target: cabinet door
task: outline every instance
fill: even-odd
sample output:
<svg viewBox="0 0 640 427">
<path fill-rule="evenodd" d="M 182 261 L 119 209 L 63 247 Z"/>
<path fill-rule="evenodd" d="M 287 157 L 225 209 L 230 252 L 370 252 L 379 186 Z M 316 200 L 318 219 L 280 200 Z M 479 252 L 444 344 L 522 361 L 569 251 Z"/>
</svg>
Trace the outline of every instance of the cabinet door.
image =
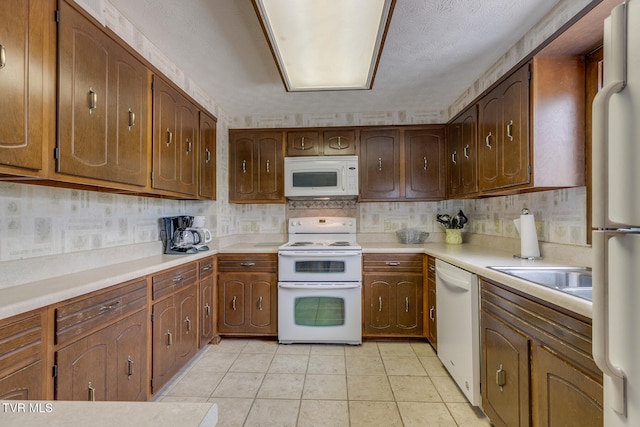
<svg viewBox="0 0 640 427">
<path fill-rule="evenodd" d="M 6 375 L 0 378 L 0 400 L 44 400 L 44 393 L 42 381 L 42 361 L 38 361 Z"/>
<path fill-rule="evenodd" d="M 148 380 L 147 371 L 147 332 L 148 318 L 147 310 L 143 310 L 117 323 L 115 327 L 114 343 L 115 347 L 115 371 L 111 373 L 109 386 L 110 400 L 127 401 L 146 401 Z"/>
<path fill-rule="evenodd" d="M 199 194 L 201 198 L 212 200 L 216 200 L 216 127 L 217 121 L 212 117 L 201 111 L 200 114 L 200 158 L 199 175 L 200 179 L 199 190 Z"/>
<path fill-rule="evenodd" d="M 257 200 L 283 200 L 283 176 L 284 178 L 282 143 L 281 139 L 270 136 L 259 139 L 258 158 L 256 162 L 256 167 L 258 183 L 258 189 Z"/>
<path fill-rule="evenodd" d="M 56 363 L 58 367 L 58 373 L 55 379 L 55 396 L 57 400 L 96 401 L 103 401 L 108 399 L 107 384 L 109 376 L 108 361 L 112 355 L 110 351 L 110 331 L 108 328 L 92 334 L 61 349 L 56 352 Z"/>
<path fill-rule="evenodd" d="M 287 156 L 311 156 L 320 155 L 323 153 L 322 148 L 322 142 L 320 133 L 317 131 L 289 131 L 287 134 Z"/>
<path fill-rule="evenodd" d="M 396 199 L 400 197 L 400 139 L 398 130 L 370 130 L 361 132 L 360 151 L 359 161 L 360 165 L 360 200 Z"/>
<path fill-rule="evenodd" d="M 355 130 L 344 129 L 346 130 L 339 130 L 323 131 L 323 155 L 356 155 L 356 134 Z"/>
<path fill-rule="evenodd" d="M 229 201 L 238 201 L 250 199 L 256 195 L 257 174 L 255 172 L 254 162 L 257 157 L 257 144 L 254 144 L 254 139 L 259 137 L 249 134 L 236 134 L 231 137 L 229 149 Z"/>
<path fill-rule="evenodd" d="M 481 329 L 483 346 L 482 363 L 482 403 L 483 409 L 494 425 L 509 427 L 530 425 L 529 367 L 529 339 L 483 309 L 481 318 L 482 322 Z"/>
<path fill-rule="evenodd" d="M 178 346 L 176 347 L 177 357 L 181 366 L 189 360 L 196 353 L 198 346 L 198 318 L 197 295 L 197 286 L 191 286 L 176 295 L 176 300 L 178 308 Z"/>
<path fill-rule="evenodd" d="M 423 313 L 422 309 L 423 303 L 423 284 L 421 275 L 414 275 L 397 281 L 395 288 L 396 294 L 396 302 L 395 306 L 396 314 L 396 327 L 400 333 L 404 334 L 419 335 L 423 335 Z"/>
<path fill-rule="evenodd" d="M 427 296 L 428 304 L 428 339 L 432 346 L 437 350 L 437 316 L 436 293 L 436 288 L 435 279 L 431 280 L 430 278 L 428 285 L 428 298 Z"/>
<path fill-rule="evenodd" d="M 53 137 L 55 110 L 54 76 L 55 58 L 55 30 L 51 16 L 55 6 L 55 2 L 14 0 L 3 0 L 0 4 L 0 22 L 4 23 L 0 28 L 0 44 L 4 60 L 0 72 L 0 92 L 2 96 L 0 107 L 0 164 L 36 171 L 43 169 L 43 146 Z"/>
<path fill-rule="evenodd" d="M 387 280 L 373 278 L 373 275 L 365 275 L 364 280 L 364 299 L 365 303 L 364 322 L 364 330 L 365 334 L 387 334 L 394 331 L 392 315 L 393 285 Z"/>
<path fill-rule="evenodd" d="M 174 297 L 170 297 L 153 305 L 153 323 L 152 332 L 153 336 L 152 353 L 152 359 L 153 391 L 159 390 L 171 377 L 176 370 L 177 362 L 177 353 L 176 349 L 178 329 L 178 316 L 176 303 Z"/>
<path fill-rule="evenodd" d="M 276 333 L 277 313 L 276 299 L 277 297 L 277 278 L 275 274 L 256 274 L 251 277 L 249 282 L 250 292 L 249 298 L 247 298 L 248 307 L 246 312 L 250 314 L 249 325 L 252 331 L 267 333 Z"/>
<path fill-rule="evenodd" d="M 224 273 L 219 276 L 218 286 L 219 294 L 219 310 L 220 316 L 218 322 L 218 327 L 221 333 L 240 332 L 245 332 L 247 329 L 245 311 L 245 296 L 247 276 L 244 274 L 236 274 Z"/>
<path fill-rule="evenodd" d="M 506 187 L 529 183 L 529 78 L 528 66 L 524 66 L 499 86 L 502 99 L 501 121 L 502 125 L 502 143 L 499 147 L 500 168 L 499 187 Z"/>
<path fill-rule="evenodd" d="M 533 425 L 541 427 L 571 425 L 600 426 L 604 425 L 603 414 L 603 392 L 602 385 L 579 369 L 575 367 L 546 347 L 536 344 L 532 350 L 532 358 L 533 362 L 532 371 L 534 404 L 533 409 Z"/>
<path fill-rule="evenodd" d="M 499 182 L 500 160 L 499 155 L 501 131 L 501 115 L 500 117 L 502 103 L 499 94 L 497 90 L 494 90 L 484 97 L 483 97 L 479 105 L 480 140 L 479 155 L 479 179 L 480 191 L 497 187 Z"/>
<path fill-rule="evenodd" d="M 472 195 L 478 192 L 477 165 L 477 146 L 478 142 L 477 137 L 478 133 L 477 131 L 478 121 L 477 106 L 475 105 L 468 109 L 462 117 L 460 128 L 461 134 L 460 138 L 461 146 L 461 150 L 457 158 L 460 165 L 460 190 L 459 194 L 466 195 Z"/>
<path fill-rule="evenodd" d="M 445 137 L 444 127 L 431 129 L 405 131 L 405 166 L 406 182 L 405 195 L 407 199 L 438 200 L 445 198 L 446 194 Z"/>
<path fill-rule="evenodd" d="M 461 119 L 459 118 L 448 125 L 447 130 L 447 151 L 448 173 L 448 192 L 449 196 L 457 196 L 462 192 L 461 175 L 461 158 L 460 160 L 462 149 L 462 126 Z"/>
<path fill-rule="evenodd" d="M 197 108 L 183 97 L 179 95 L 178 119 L 179 127 L 178 162 L 178 181 L 177 190 L 182 193 L 196 195 L 198 194 L 197 160 L 198 146 L 198 135 L 199 117 Z"/>
<path fill-rule="evenodd" d="M 216 309 L 214 293 L 214 278 L 211 276 L 200 281 L 200 342 L 199 346 L 202 347 L 212 340 L 216 333 L 215 329 L 216 319 Z"/>
</svg>

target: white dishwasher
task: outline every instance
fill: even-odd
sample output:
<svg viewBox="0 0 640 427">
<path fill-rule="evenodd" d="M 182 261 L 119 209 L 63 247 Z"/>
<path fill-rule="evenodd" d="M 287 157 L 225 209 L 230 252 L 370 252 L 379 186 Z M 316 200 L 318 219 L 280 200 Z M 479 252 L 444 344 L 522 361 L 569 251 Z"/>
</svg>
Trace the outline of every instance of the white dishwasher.
<svg viewBox="0 0 640 427">
<path fill-rule="evenodd" d="M 480 391 L 480 353 L 479 338 L 480 334 L 479 319 L 479 301 L 478 280 L 476 275 L 440 260 L 436 260 L 436 285 L 438 356 L 459 387 L 473 406 L 480 406 L 481 402 Z"/>
</svg>

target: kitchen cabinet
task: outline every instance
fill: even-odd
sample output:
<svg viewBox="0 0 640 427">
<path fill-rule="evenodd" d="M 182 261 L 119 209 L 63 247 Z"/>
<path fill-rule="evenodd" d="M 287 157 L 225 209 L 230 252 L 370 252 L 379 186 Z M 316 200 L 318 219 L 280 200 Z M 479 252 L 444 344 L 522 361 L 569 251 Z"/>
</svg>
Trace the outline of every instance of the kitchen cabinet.
<svg viewBox="0 0 640 427">
<path fill-rule="evenodd" d="M 284 133 L 280 131 L 259 130 L 261 131 L 229 130 L 229 201 L 233 203 L 285 203 L 283 182 L 284 176 L 283 166 L 284 162 Z"/>
<path fill-rule="evenodd" d="M 199 117 L 200 121 L 199 126 L 200 153 L 199 176 L 200 180 L 199 185 L 199 195 L 201 199 L 216 200 L 216 140 L 217 130 L 216 132 L 217 121 L 215 118 L 200 110 Z"/>
<path fill-rule="evenodd" d="M 585 76 L 584 57 L 537 56 L 509 75 L 479 101 L 479 121 L 478 162 L 479 190 L 483 194 L 508 194 L 512 192 L 584 185 L 585 119 Z"/>
<path fill-rule="evenodd" d="M 217 326 L 217 312 L 215 278 L 215 261 L 214 257 L 209 257 L 199 262 L 199 294 L 200 327 L 199 348 L 203 347 L 208 343 L 218 337 Z"/>
<path fill-rule="evenodd" d="M 423 331 L 423 256 L 419 254 L 364 254 L 363 260 L 364 329 L 363 336 L 423 336 Z"/>
<path fill-rule="evenodd" d="M 361 129 L 359 162 L 360 170 L 360 201 L 442 200 L 446 195 L 445 130 L 442 125 L 406 129 L 402 128 Z"/>
<path fill-rule="evenodd" d="M 437 350 L 437 314 L 436 291 L 436 259 L 431 256 L 426 256 L 427 262 L 427 295 L 425 299 L 425 310 L 426 318 L 425 322 L 426 336 L 434 349 Z"/>
<path fill-rule="evenodd" d="M 147 401 L 148 379 L 147 369 L 148 343 L 147 281 L 142 279 L 83 296 L 61 304 L 54 308 L 55 318 L 55 399 L 60 400 L 122 400 Z"/>
<path fill-rule="evenodd" d="M 496 283 L 481 278 L 482 390 L 482 408 L 495 426 L 599 425 L 603 425 L 602 404 L 602 374 L 593 361 L 591 350 L 591 320 L 560 308 L 531 298 Z"/>
<path fill-rule="evenodd" d="M 58 90 L 58 145 L 55 155 L 57 164 L 56 171 L 61 174 L 143 187 L 147 186 L 149 145 L 148 131 L 150 122 L 150 85 L 151 71 L 81 13 L 63 0 L 59 5 L 60 16 L 58 46 L 59 55 Z"/>
<path fill-rule="evenodd" d="M 449 198 L 470 197 L 476 196 L 478 192 L 478 185 L 477 170 L 478 166 L 477 147 L 477 132 L 478 120 L 477 105 L 473 104 L 461 113 L 451 121 L 447 128 L 447 157 L 449 165 L 448 178 L 448 194 Z"/>
<path fill-rule="evenodd" d="M 47 325 L 46 310 L 36 310 L 0 321 L 0 400 L 44 400 L 50 398 L 47 394 L 47 377 L 50 373 L 46 361 Z"/>
<path fill-rule="evenodd" d="M 0 49 L 2 56 L 0 67 L 0 92 L 2 96 L 0 109 L 0 173 L 23 175 L 39 175 L 46 172 L 45 156 L 55 137 L 55 80 L 56 26 L 53 17 L 55 2 L 45 1 L 3 0 L 0 4 L 0 22 L 6 23 L 0 27 Z"/>
<path fill-rule="evenodd" d="M 152 276 L 152 363 L 152 393 L 156 392 L 172 378 L 195 354 L 198 348 L 199 332 L 198 298 L 199 290 L 197 279 L 198 275 L 198 263 L 189 263 L 159 273 Z"/>
<path fill-rule="evenodd" d="M 357 138 L 355 129 L 336 129 L 312 130 L 303 130 L 287 131 L 287 146 L 286 148 L 287 156 L 308 156 L 323 155 L 327 156 L 336 155 L 355 155 Z"/>
<path fill-rule="evenodd" d="M 272 336 L 277 335 L 277 254 L 220 254 L 218 258 L 218 329 L 220 334 Z"/>
<path fill-rule="evenodd" d="M 153 162 L 152 187 L 157 190 L 162 190 L 194 198 L 198 195 L 197 161 L 199 146 L 199 112 L 195 105 L 178 91 L 158 76 L 154 76 L 153 83 Z"/>
</svg>

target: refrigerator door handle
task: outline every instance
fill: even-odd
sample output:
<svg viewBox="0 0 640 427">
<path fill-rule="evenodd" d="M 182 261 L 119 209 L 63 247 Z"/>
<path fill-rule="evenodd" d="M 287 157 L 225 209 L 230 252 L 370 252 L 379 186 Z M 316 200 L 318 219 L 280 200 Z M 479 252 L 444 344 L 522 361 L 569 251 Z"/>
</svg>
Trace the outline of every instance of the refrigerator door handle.
<svg viewBox="0 0 640 427">
<path fill-rule="evenodd" d="M 608 257 L 607 250 L 608 240 L 611 234 L 616 234 L 616 231 L 595 231 L 593 235 L 592 249 L 594 262 L 592 272 L 592 350 L 595 363 L 611 381 L 612 400 L 608 403 L 614 411 L 626 417 L 626 377 L 624 371 L 619 367 L 613 364 L 611 357 L 609 337 L 610 333 L 609 322 L 610 317 L 609 310 L 609 299 L 607 261 Z"/>
</svg>

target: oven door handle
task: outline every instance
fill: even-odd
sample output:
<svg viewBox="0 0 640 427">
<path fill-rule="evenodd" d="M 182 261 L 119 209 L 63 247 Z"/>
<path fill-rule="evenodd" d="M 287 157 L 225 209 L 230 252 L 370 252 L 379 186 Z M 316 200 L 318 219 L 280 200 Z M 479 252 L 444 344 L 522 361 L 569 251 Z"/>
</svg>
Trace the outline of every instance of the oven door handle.
<svg viewBox="0 0 640 427">
<path fill-rule="evenodd" d="M 346 256 L 344 257 L 357 256 L 361 256 L 361 253 L 357 251 L 343 251 L 339 252 L 335 251 L 328 252 L 316 251 L 287 251 L 285 252 L 279 252 L 278 254 L 279 256 L 290 257 L 327 257 Z"/>
<path fill-rule="evenodd" d="M 278 286 L 279 288 L 288 289 L 307 290 L 306 289 L 312 290 L 322 289 L 326 290 L 330 289 L 339 290 L 350 289 L 354 289 L 361 288 L 361 285 L 359 283 L 349 284 L 348 285 L 344 284 L 337 285 L 327 284 L 311 284 L 289 283 L 279 283 Z"/>
</svg>

